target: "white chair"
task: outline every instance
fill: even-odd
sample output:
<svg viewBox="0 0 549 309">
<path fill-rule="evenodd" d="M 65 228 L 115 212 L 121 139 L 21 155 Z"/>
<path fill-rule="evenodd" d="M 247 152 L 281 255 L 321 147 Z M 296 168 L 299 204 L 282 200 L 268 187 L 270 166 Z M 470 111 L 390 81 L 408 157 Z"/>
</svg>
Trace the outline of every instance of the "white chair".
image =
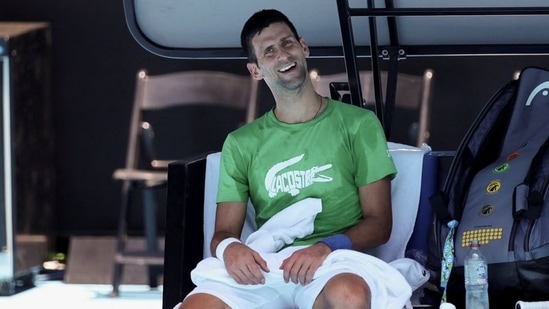
<svg viewBox="0 0 549 309">
<path fill-rule="evenodd" d="M 420 203 L 423 196 L 421 191 L 424 183 L 428 186 L 434 180 L 425 178 L 437 178 L 434 170 L 427 173 L 423 170 L 425 154 L 432 152 L 430 147 L 424 144 L 421 149 L 413 146 L 389 142 L 388 146 L 398 171 L 397 175 L 392 181 L 391 193 L 393 212 L 393 225 L 391 235 L 388 242 L 366 253 L 373 255 L 389 263 L 404 257 L 413 233 L 420 231 L 420 238 L 427 234 L 428 225 L 416 227 L 416 222 L 423 223 L 427 220 L 418 218 L 418 215 L 425 216 L 425 204 L 420 211 Z M 214 232 L 216 205 L 216 200 L 221 152 L 209 154 L 206 159 L 206 165 L 204 197 L 204 222 L 203 257 L 211 257 L 210 242 Z M 247 213 L 241 237 L 242 242 L 256 229 L 253 206 L 248 202 Z M 419 304 L 419 300 L 413 296 L 408 306 Z M 423 280 L 428 280 L 430 274 L 425 270 Z M 433 168 L 428 163 L 426 169 Z M 426 188 L 427 191 L 433 188 Z"/>
<path fill-rule="evenodd" d="M 170 165 L 169 170 L 166 237 L 165 266 L 163 297 L 164 309 L 170 309 L 184 298 L 194 287 L 190 277 L 191 270 L 205 257 L 210 256 L 209 246 L 214 227 L 217 185 L 220 159 L 220 153 L 214 153 L 209 155 L 191 160 L 182 160 Z M 393 143 L 389 143 L 399 174 L 393 181 L 392 191 L 394 223 L 391 238 L 387 244 L 370 252 L 388 261 L 404 257 L 406 250 L 414 250 L 427 251 L 427 232 L 432 220 L 432 215 L 428 199 L 438 187 L 439 153 L 429 151 L 428 145 L 421 148 Z M 249 208 L 242 237 L 246 237 L 254 230 L 253 209 Z M 412 304 L 416 304 L 412 296 Z"/>
<path fill-rule="evenodd" d="M 407 244 L 413 232 L 419 207 L 424 154 L 431 150 L 427 145 L 421 148 L 395 143 L 388 143 L 390 151 L 398 171 L 397 175 L 393 180 L 391 189 L 393 212 L 393 228 L 389 241 L 385 244 L 368 253 L 372 254 L 388 262 L 404 257 Z M 213 235 L 215 222 L 216 201 L 221 153 L 214 153 L 207 156 L 206 163 L 206 168 L 204 200 L 204 234 L 203 257 L 210 257 L 210 242 Z M 247 216 L 242 234 L 243 241 L 256 229 L 253 206 L 248 202 Z"/>
</svg>

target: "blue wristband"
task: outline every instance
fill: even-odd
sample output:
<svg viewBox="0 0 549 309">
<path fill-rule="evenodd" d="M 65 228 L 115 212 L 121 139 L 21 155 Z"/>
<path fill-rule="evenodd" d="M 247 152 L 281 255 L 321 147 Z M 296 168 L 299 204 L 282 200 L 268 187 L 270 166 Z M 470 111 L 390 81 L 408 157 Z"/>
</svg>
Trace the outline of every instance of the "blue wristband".
<svg viewBox="0 0 549 309">
<path fill-rule="evenodd" d="M 344 234 L 337 234 L 325 238 L 319 241 L 320 243 L 324 243 L 325 244 L 330 248 L 332 252 L 338 249 L 352 249 L 352 242 L 350 238 L 346 235 Z"/>
</svg>

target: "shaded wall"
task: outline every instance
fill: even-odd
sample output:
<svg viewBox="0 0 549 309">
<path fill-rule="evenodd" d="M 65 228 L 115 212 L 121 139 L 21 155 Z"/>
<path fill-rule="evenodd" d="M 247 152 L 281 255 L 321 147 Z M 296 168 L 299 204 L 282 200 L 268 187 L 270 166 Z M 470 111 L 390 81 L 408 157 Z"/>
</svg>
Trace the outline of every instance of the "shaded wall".
<svg viewBox="0 0 549 309">
<path fill-rule="evenodd" d="M 133 40 L 125 24 L 122 1 L 110 0 L 85 1 L 81 0 L 2 0 L 0 7 L 0 21 L 47 21 L 52 24 L 53 42 L 53 64 L 52 95 L 55 136 L 55 154 L 57 185 L 55 211 L 55 232 L 58 236 L 115 234 L 121 184 L 111 180 L 112 171 L 124 164 L 126 144 L 135 75 L 138 69 L 147 68 L 152 74 L 177 70 L 212 69 L 247 74 L 243 60 L 183 60 L 165 59 L 148 53 Z M 431 144 L 434 149 L 443 150 L 454 149 L 478 112 L 495 91 L 511 78 L 514 71 L 528 65 L 549 67 L 549 57 L 482 57 L 410 58 L 400 63 L 402 72 L 421 74 L 427 67 L 435 70 L 431 132 Z M 321 60 L 312 58 L 309 66 L 326 73 L 342 71 L 344 67 L 342 59 Z M 272 104 L 272 99 L 263 86 L 261 111 L 268 109 Z M 361 65 L 368 67 L 368 60 L 361 60 Z"/>
</svg>

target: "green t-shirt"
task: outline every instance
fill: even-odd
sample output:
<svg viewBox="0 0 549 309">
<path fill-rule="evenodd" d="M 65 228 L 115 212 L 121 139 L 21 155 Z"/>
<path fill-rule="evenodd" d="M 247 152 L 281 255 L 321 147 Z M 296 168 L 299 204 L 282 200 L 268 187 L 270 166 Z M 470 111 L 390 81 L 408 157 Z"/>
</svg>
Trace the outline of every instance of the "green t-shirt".
<svg viewBox="0 0 549 309">
<path fill-rule="evenodd" d="M 316 216 L 314 232 L 310 235 L 295 241 L 294 245 L 311 244 L 327 236 L 344 232 L 362 219 L 362 212 L 357 188 L 388 176 L 394 177 L 396 169 L 388 151 L 386 139 L 378 118 L 371 111 L 329 99 L 326 109 L 316 118 L 305 123 L 288 124 L 278 121 L 272 111 L 229 134 L 222 148 L 218 202 L 244 202 L 250 199 L 256 210 L 256 222 L 259 227 L 275 214 L 289 205 L 308 197 L 322 198 L 322 212 Z"/>
</svg>

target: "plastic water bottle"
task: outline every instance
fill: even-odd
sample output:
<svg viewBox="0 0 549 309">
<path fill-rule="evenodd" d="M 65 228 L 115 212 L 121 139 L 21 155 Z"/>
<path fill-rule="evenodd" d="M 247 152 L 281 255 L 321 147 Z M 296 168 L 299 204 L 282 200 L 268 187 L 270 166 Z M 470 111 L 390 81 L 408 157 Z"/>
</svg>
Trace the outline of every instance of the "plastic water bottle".
<svg viewBox="0 0 549 309">
<path fill-rule="evenodd" d="M 464 261 L 464 271 L 466 295 L 466 309 L 489 309 L 488 286 L 488 269 L 486 260 L 480 250 L 480 246 L 477 240 L 473 240 L 470 245 L 470 249 Z"/>
</svg>

